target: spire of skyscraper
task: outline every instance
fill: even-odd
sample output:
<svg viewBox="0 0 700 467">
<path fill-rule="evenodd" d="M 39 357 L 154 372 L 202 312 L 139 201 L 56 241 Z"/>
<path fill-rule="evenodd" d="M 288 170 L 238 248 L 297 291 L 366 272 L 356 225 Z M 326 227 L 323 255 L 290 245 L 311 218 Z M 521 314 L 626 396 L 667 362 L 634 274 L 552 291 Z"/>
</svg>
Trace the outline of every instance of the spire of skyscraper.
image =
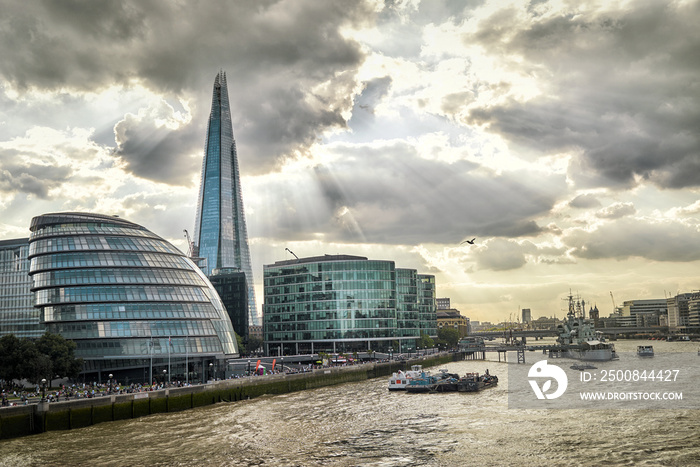
<svg viewBox="0 0 700 467">
<path fill-rule="evenodd" d="M 253 276 L 241 188 L 236 148 L 233 132 L 227 87 L 226 74 L 220 70 L 215 79 L 213 90 L 212 106 L 208 125 L 195 227 L 194 241 L 199 257 L 204 258 L 205 263 L 200 265 L 207 275 L 211 275 L 214 269 L 236 268 L 245 273 L 248 289 L 249 325 L 258 325 Z"/>
</svg>

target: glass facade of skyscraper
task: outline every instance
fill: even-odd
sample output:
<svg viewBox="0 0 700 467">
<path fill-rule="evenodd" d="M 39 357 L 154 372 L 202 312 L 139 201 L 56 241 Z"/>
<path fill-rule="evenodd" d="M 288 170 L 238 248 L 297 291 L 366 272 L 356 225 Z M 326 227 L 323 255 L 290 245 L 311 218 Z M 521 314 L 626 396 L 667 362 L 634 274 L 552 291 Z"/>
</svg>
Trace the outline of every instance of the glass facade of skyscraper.
<svg viewBox="0 0 700 467">
<path fill-rule="evenodd" d="M 29 262 L 28 258 L 29 244 L 29 238 L 0 241 L 0 335 L 14 334 L 17 338 L 38 338 L 45 332 L 44 327 L 40 322 L 38 309 L 34 308 L 33 297 L 31 291 L 31 278 L 29 274 Z"/>
<path fill-rule="evenodd" d="M 420 333 L 430 336 L 437 336 L 437 326 L 436 313 L 437 309 L 436 302 L 436 284 L 434 275 L 417 274 L 418 306 L 420 324 Z"/>
<path fill-rule="evenodd" d="M 397 293 L 398 297 L 397 310 L 397 331 L 400 336 L 413 339 L 402 340 L 402 347 L 396 350 L 402 352 L 414 349 L 414 340 L 420 337 L 420 318 L 418 305 L 417 271 L 412 269 L 397 269 Z"/>
<path fill-rule="evenodd" d="M 266 353 L 273 355 L 325 352 L 350 352 L 372 350 L 380 351 L 414 349 L 420 330 L 420 313 L 417 306 L 418 286 L 416 271 L 410 270 L 397 270 L 393 261 L 369 260 L 364 257 L 344 255 L 327 255 L 325 256 L 283 261 L 264 266 L 264 282 L 263 329 Z M 437 318 L 433 301 L 433 322 Z"/>
<path fill-rule="evenodd" d="M 237 345 L 232 327 L 223 305 L 212 285 L 198 267 L 171 244 L 141 226 L 117 217 L 83 213 L 56 213 L 36 217 L 32 220 L 29 250 L 30 267 L 36 306 L 48 331 L 59 334 L 77 344 L 76 356 L 85 359 L 84 373 L 97 373 L 97 379 L 104 378 L 108 371 L 138 381 L 150 379 L 156 366 L 158 374 L 169 367 L 171 376 L 186 379 L 195 373 L 201 377 L 211 362 L 220 367 L 225 364 L 224 359 L 238 356 Z"/>
<path fill-rule="evenodd" d="M 195 250 L 198 256 L 203 259 L 199 264 L 209 277 L 215 269 L 238 268 L 245 274 L 248 285 L 249 315 L 251 325 L 258 325 L 252 266 L 251 262 L 235 141 L 233 133 L 226 77 L 225 73 L 220 72 L 214 82 L 211 112 L 209 118 L 202 171 L 198 206 L 195 224 Z"/>
</svg>

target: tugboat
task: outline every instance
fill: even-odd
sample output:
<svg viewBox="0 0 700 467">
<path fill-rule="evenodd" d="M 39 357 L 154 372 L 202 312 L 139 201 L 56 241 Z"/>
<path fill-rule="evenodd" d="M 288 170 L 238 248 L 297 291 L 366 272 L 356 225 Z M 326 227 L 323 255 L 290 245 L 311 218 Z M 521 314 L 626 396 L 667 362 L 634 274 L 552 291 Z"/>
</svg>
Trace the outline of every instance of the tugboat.
<svg viewBox="0 0 700 467">
<path fill-rule="evenodd" d="M 413 365 L 410 370 L 404 372 L 402 371 L 394 372 L 390 378 L 388 388 L 391 391 L 395 391 L 406 390 L 407 386 L 412 379 L 420 377 L 423 373 L 422 366 L 420 365 Z"/>
<path fill-rule="evenodd" d="M 565 348 L 564 352 L 562 356 L 564 357 L 586 361 L 609 361 L 617 358 L 615 351 L 614 345 L 606 342 L 601 332 L 596 332 L 593 323 L 585 319 L 585 302 L 573 297 L 570 292 L 568 299 L 568 311 L 566 320 L 556 328 L 560 334 L 556 341 Z"/>
<path fill-rule="evenodd" d="M 654 355 L 654 351 L 653 346 L 642 345 L 637 347 L 637 355 L 640 357 L 653 357 Z"/>
<path fill-rule="evenodd" d="M 498 383 L 498 376 L 490 375 L 487 369 L 485 374 L 481 375 L 478 373 L 467 373 L 464 377 L 460 379 L 457 385 L 458 392 L 477 392 L 490 387 L 496 386 Z"/>
</svg>

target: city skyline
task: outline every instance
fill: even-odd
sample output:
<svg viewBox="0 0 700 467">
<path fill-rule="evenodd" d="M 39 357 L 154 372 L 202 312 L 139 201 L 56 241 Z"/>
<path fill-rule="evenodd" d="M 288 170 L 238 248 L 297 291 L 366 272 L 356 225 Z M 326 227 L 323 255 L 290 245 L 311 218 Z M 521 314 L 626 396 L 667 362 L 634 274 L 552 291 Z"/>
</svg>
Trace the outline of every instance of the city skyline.
<svg viewBox="0 0 700 467">
<path fill-rule="evenodd" d="M 617 301 L 657 298 L 700 289 L 700 199 L 698 59 L 700 5 L 697 1 L 659 2 L 410 2 L 279 2 L 154 5 L 125 1 L 76 10 L 60 4 L 4 4 L 6 21 L 0 27 L 0 239 L 28 238 L 30 218 L 47 212 L 80 211 L 120 215 L 157 233 L 186 253 L 184 230 L 193 228 L 210 100 L 211 78 L 221 69 L 227 71 L 259 313 L 262 300 L 263 265 L 287 259 L 328 254 L 349 254 L 389 260 L 436 276 L 437 297 L 450 297 L 452 306 L 474 320 L 498 322 L 529 307 L 533 317 L 562 315 L 562 299 L 571 290 L 582 295 L 606 317 L 612 310 L 611 291 Z"/>
</svg>

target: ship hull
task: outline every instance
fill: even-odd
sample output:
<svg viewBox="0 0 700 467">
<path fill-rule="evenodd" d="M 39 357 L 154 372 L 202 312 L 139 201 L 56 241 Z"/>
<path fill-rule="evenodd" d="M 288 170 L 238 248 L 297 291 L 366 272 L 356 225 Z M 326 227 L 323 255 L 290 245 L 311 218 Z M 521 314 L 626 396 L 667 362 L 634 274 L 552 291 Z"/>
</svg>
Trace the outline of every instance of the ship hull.
<svg viewBox="0 0 700 467">
<path fill-rule="evenodd" d="M 614 356 L 612 349 L 607 348 L 605 349 L 579 350 L 571 349 L 566 352 L 564 356 L 566 357 L 583 361 L 608 361 L 613 360 Z"/>
</svg>

